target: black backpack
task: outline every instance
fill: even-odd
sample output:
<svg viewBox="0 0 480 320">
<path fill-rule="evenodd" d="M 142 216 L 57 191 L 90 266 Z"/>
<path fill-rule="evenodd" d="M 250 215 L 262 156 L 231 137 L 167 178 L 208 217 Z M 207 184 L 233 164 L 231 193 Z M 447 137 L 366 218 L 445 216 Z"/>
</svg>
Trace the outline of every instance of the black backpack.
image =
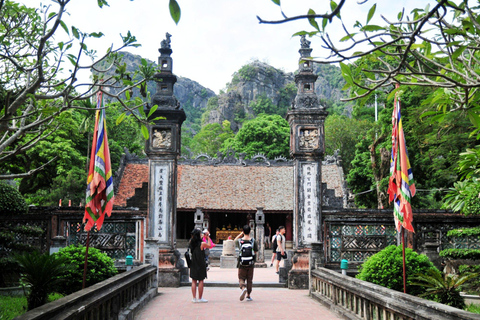
<svg viewBox="0 0 480 320">
<path fill-rule="evenodd" d="M 247 266 L 253 265 L 255 261 L 254 256 L 254 239 L 249 240 L 245 240 L 241 239 L 240 242 L 240 246 L 239 255 L 240 265 Z"/>
</svg>

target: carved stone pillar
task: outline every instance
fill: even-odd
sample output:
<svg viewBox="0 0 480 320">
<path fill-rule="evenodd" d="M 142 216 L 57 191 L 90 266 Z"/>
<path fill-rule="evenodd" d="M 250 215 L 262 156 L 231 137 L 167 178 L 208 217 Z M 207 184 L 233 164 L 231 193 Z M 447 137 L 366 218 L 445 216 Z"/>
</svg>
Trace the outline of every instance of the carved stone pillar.
<svg viewBox="0 0 480 320">
<path fill-rule="evenodd" d="M 158 87 L 152 98 L 152 102 L 147 110 L 147 114 L 154 105 L 158 106 L 151 116 L 154 124 L 149 126 L 150 137 L 146 142 L 146 153 L 149 159 L 149 205 L 147 225 L 147 239 L 152 247 L 157 244 L 158 265 L 159 269 L 158 286 L 180 286 L 180 273 L 177 262 L 180 253 L 175 253 L 176 239 L 177 172 L 177 160 L 180 154 L 181 126 L 186 117 L 173 93 L 173 87 L 177 79 L 172 72 L 172 66 L 170 36 L 167 32 L 167 38 L 161 42 L 159 64 L 161 72 L 154 75 Z"/>
<path fill-rule="evenodd" d="M 255 217 L 256 227 L 255 236 L 258 244 L 259 250 L 257 254 L 256 260 L 255 267 L 259 267 L 266 268 L 267 266 L 265 263 L 265 244 L 263 240 L 264 240 L 264 230 L 265 216 L 263 212 L 263 207 L 257 207 L 257 211 Z"/>
<path fill-rule="evenodd" d="M 294 159 L 294 200 L 293 223 L 293 241 L 294 251 L 291 262 L 293 267 L 289 272 L 289 288 L 308 288 L 309 256 L 309 250 L 314 242 L 322 242 L 321 185 L 321 166 L 324 153 L 324 121 L 327 113 L 315 93 L 315 82 L 318 76 L 313 73 L 313 66 L 311 61 L 305 60 L 311 56 L 310 42 L 302 35 L 301 40 L 299 71 L 295 77 L 297 88 L 297 95 L 291 109 L 287 114 L 287 120 L 290 125 L 290 152 Z"/>
</svg>

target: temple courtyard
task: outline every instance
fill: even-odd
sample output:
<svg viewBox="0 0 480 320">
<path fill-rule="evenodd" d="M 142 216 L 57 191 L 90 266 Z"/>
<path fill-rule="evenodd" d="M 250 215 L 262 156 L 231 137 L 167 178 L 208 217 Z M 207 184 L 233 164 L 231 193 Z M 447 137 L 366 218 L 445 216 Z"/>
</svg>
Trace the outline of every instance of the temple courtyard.
<svg viewBox="0 0 480 320">
<path fill-rule="evenodd" d="M 192 303 L 191 287 L 187 286 L 176 288 L 158 288 L 158 296 L 148 303 L 134 319 L 141 320 L 159 320 L 202 319 L 215 320 L 226 319 L 230 320 L 243 319 L 251 319 L 272 320 L 301 318 L 306 319 L 331 320 L 343 319 L 310 297 L 308 290 L 289 290 L 278 283 L 278 277 L 273 267 L 255 269 L 253 289 L 251 296 L 253 301 L 240 301 L 239 297 L 241 292 L 237 284 L 237 269 L 222 269 L 218 267 L 212 267 L 208 272 L 208 277 L 205 281 L 204 297 L 209 303 Z"/>
</svg>

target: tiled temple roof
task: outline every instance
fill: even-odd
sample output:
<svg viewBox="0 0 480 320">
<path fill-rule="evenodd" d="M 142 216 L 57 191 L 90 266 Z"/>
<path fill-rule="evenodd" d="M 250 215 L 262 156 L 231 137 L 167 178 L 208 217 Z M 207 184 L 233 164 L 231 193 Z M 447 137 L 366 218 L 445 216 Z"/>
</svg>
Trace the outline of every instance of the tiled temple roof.
<svg viewBox="0 0 480 320">
<path fill-rule="evenodd" d="M 248 160 L 238 160 L 231 162 L 213 162 L 217 159 L 208 159 L 208 162 L 180 161 L 178 167 L 177 209 L 193 209 L 200 207 L 212 210 L 256 210 L 256 207 L 262 207 L 266 210 L 279 211 L 293 211 L 293 163 L 288 161 L 264 161 L 259 163 Z M 127 161 L 122 162 L 123 167 L 119 172 L 114 205 L 121 207 L 127 207 L 127 200 L 135 196 L 135 189 L 145 188 L 149 178 L 147 161 Z M 335 198 L 342 199 L 344 192 L 342 168 L 335 163 L 326 161 L 322 167 L 322 180 Z"/>
</svg>

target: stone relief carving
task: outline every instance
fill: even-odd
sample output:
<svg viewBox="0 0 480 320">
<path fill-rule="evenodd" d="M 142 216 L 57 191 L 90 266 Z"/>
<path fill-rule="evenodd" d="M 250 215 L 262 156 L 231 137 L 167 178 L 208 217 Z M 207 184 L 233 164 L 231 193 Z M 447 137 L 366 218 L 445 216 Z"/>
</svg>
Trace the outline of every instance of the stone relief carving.
<svg viewBox="0 0 480 320">
<path fill-rule="evenodd" d="M 301 129 L 300 132 L 299 141 L 299 145 L 301 149 L 318 149 L 319 145 L 319 138 L 318 129 Z"/>
<path fill-rule="evenodd" d="M 293 107 L 296 108 L 315 108 L 319 107 L 319 103 L 318 99 L 316 95 L 308 96 L 304 95 L 302 96 L 297 96 L 294 103 Z"/>
<path fill-rule="evenodd" d="M 171 131 L 169 130 L 159 130 L 155 129 L 153 133 L 153 135 L 152 144 L 153 148 L 159 148 L 163 149 L 170 148 L 171 146 Z"/>
<path fill-rule="evenodd" d="M 171 49 L 171 37 L 172 35 L 167 32 L 166 35 L 166 39 L 162 40 L 161 43 L 161 48 L 164 49 Z"/>
</svg>

